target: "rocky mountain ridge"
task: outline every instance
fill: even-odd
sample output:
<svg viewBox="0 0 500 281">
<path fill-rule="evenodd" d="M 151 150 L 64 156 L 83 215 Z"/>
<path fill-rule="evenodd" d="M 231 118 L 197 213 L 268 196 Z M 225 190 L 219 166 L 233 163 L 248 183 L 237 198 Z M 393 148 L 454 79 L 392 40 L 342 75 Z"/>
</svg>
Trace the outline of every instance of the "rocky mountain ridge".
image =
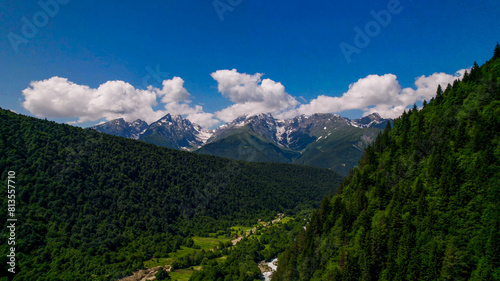
<svg viewBox="0 0 500 281">
<path fill-rule="evenodd" d="M 179 115 L 173 116 L 169 114 L 145 127 L 145 122 L 140 120 L 129 123 L 121 119 L 114 120 L 107 123 L 92 127 L 92 129 L 105 133 L 131 138 L 165 147 L 196 152 L 246 161 L 295 163 L 333 169 L 342 174 L 346 175 L 349 169 L 355 166 L 361 155 L 362 151 L 376 136 L 389 120 L 383 118 L 377 113 L 353 120 L 334 114 L 314 114 L 309 116 L 301 115 L 290 119 L 282 120 L 274 118 L 271 113 L 242 116 L 213 130 L 205 129 L 198 125 L 193 123 Z"/>
</svg>

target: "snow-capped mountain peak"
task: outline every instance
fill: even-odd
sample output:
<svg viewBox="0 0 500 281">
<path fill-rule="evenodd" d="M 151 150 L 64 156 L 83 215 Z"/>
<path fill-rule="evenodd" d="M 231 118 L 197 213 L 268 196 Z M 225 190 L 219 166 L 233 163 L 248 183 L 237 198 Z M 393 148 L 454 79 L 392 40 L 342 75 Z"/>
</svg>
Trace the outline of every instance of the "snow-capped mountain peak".
<svg viewBox="0 0 500 281">
<path fill-rule="evenodd" d="M 374 127 L 383 129 L 387 120 L 382 118 L 379 114 L 374 113 L 359 119 L 352 120 L 340 116 L 336 114 L 320 113 L 309 115 L 300 115 L 290 119 L 283 120 L 275 119 L 271 113 L 261 113 L 253 115 L 244 115 L 213 130 L 206 129 L 178 115 L 167 114 L 149 125 L 141 120 L 136 120 L 130 123 L 121 118 L 93 127 L 93 129 L 106 133 L 124 137 L 138 139 L 146 142 L 177 149 L 192 150 L 226 137 L 236 130 L 245 127 L 244 132 L 250 132 L 254 135 L 282 147 L 299 151 L 313 141 L 324 139 L 342 128 L 347 127 L 369 128 Z"/>
<path fill-rule="evenodd" d="M 365 116 L 361 118 L 357 119 L 351 121 L 351 125 L 357 127 L 361 128 L 378 127 L 382 127 L 379 125 L 386 123 L 387 119 L 383 119 L 378 113 L 372 113 L 372 114 Z"/>
<path fill-rule="evenodd" d="M 140 134 L 148 127 L 147 123 L 139 119 L 136 120 L 130 123 L 126 121 L 122 118 L 119 118 L 106 123 L 97 125 L 91 128 L 98 131 L 109 134 L 119 136 L 130 138 L 137 139 Z"/>
<path fill-rule="evenodd" d="M 214 130 L 207 130 L 196 124 L 191 123 L 188 119 L 185 119 L 178 115 L 167 114 L 149 125 L 145 122 L 139 119 L 130 123 L 121 118 L 113 120 L 103 124 L 91 128 L 101 132 L 124 137 L 136 139 L 172 148 L 189 150 L 203 146 L 212 135 Z"/>
</svg>

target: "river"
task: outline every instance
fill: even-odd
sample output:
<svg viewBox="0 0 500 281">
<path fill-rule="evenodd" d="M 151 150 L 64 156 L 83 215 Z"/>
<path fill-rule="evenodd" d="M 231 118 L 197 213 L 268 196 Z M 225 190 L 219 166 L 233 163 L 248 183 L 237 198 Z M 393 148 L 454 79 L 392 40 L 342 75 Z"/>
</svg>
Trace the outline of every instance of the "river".
<svg viewBox="0 0 500 281">
<path fill-rule="evenodd" d="M 267 263 L 265 264 L 272 270 L 267 272 L 262 273 L 262 277 L 264 281 L 271 281 L 272 274 L 277 270 L 277 264 L 278 260 L 279 259 L 275 258 L 274 259 Z"/>
</svg>

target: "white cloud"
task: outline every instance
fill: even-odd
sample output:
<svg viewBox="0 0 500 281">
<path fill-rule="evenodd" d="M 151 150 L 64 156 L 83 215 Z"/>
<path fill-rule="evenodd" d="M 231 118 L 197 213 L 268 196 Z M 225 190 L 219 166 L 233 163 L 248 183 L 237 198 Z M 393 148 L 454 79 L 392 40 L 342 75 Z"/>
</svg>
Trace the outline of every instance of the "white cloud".
<svg viewBox="0 0 500 281">
<path fill-rule="evenodd" d="M 307 104 L 302 104 L 296 109 L 287 112 L 285 116 L 290 117 L 301 114 L 310 115 L 316 113 L 340 113 L 347 110 L 351 110 L 355 109 L 364 111 L 364 116 L 376 112 L 386 118 L 395 118 L 400 116 L 407 107 L 411 106 L 418 101 L 429 100 L 435 96 L 438 85 L 441 85 L 445 89 L 448 84 L 463 76 L 465 69 L 459 71 L 454 75 L 442 73 L 435 73 L 429 76 L 422 76 L 417 78 L 415 82 L 416 89 L 410 88 L 406 88 L 402 89 L 395 75 L 391 74 L 380 75 L 370 75 L 357 81 L 349 86 L 349 90 L 340 97 L 333 97 L 322 95 L 312 100 Z"/>
<path fill-rule="evenodd" d="M 211 127 L 221 122 L 215 118 L 214 114 L 204 112 L 203 107 L 199 105 L 190 106 L 191 100 L 189 100 L 191 96 L 188 91 L 184 87 L 184 80 L 179 77 L 175 77 L 172 79 L 163 81 L 163 89 L 155 89 L 158 95 L 162 97 L 161 102 L 165 104 L 165 111 L 174 115 L 182 115 L 194 123 L 206 127 Z"/>
<path fill-rule="evenodd" d="M 183 102 L 187 101 L 190 97 L 190 95 L 183 85 L 185 81 L 179 77 L 175 77 L 169 80 L 164 80 L 162 84 L 163 88 L 157 91 L 158 95 L 163 97 L 161 101 L 164 103 Z"/>
<path fill-rule="evenodd" d="M 213 114 L 212 113 L 198 112 L 199 113 L 194 113 L 187 115 L 187 117 L 191 122 L 202 126 L 208 128 L 212 127 L 219 124 L 220 120 L 215 119 Z"/>
<path fill-rule="evenodd" d="M 23 106 L 34 115 L 41 117 L 79 118 L 76 121 L 69 121 L 73 124 L 104 119 L 109 120 L 120 118 L 130 121 L 141 119 L 149 123 L 156 121 L 168 113 L 175 115 L 183 115 L 192 122 L 205 127 L 213 127 L 222 121 L 229 122 L 240 116 L 262 113 L 270 113 L 279 118 L 289 118 L 302 114 L 310 115 L 316 113 L 340 113 L 352 109 L 362 110 L 366 115 L 377 111 L 382 117 L 393 118 L 400 116 L 404 110 L 418 101 L 429 100 L 435 95 L 438 84 L 444 88 L 455 80 L 464 76 L 465 68 L 452 75 L 444 73 L 435 73 L 429 76 L 423 76 L 415 78 L 415 88 L 402 88 L 394 74 L 377 75 L 369 75 L 350 85 L 348 91 L 338 97 L 321 95 L 307 103 L 302 104 L 286 92 L 283 85 L 270 79 L 262 79 L 263 73 L 252 74 L 239 73 L 235 68 L 231 70 L 218 70 L 210 75 L 218 84 L 218 91 L 234 104 L 214 113 L 206 113 L 201 105 L 192 105 L 191 95 L 184 87 L 184 79 L 177 77 L 163 81 L 161 89 L 150 86 L 145 90 L 136 89 L 131 84 L 121 81 L 109 81 L 96 88 L 76 84 L 65 78 L 55 77 L 41 81 L 34 81 L 23 92 L 25 99 Z M 162 105 L 164 109 L 156 110 L 152 107 Z"/>
<path fill-rule="evenodd" d="M 285 92 L 285 88 L 281 83 L 268 79 L 260 79 L 264 74 L 258 73 L 251 75 L 243 73 L 238 73 L 236 69 L 231 70 L 219 70 L 211 74 L 212 78 L 218 82 L 218 91 L 224 96 L 230 99 L 234 104 L 215 113 L 218 118 L 226 122 L 229 122 L 240 116 L 247 114 L 249 115 L 261 113 L 272 113 L 277 115 L 283 112 L 294 108 L 299 104 L 294 97 Z"/>
<path fill-rule="evenodd" d="M 141 119 L 149 123 L 156 121 L 168 113 L 186 115 L 195 119 L 203 126 L 211 126 L 219 122 L 212 114 L 203 112 L 203 108 L 197 105 L 193 107 L 189 105 L 190 93 L 183 87 L 184 81 L 178 77 L 163 81 L 163 88 L 159 89 L 149 86 L 147 90 L 135 89 L 131 84 L 121 81 L 109 81 L 94 89 L 83 85 L 79 85 L 60 77 L 54 77 L 42 81 L 34 81 L 23 92 L 25 100 L 22 106 L 33 114 L 40 117 L 78 118 L 77 123 L 95 121 L 102 119 L 111 120 L 118 118 L 123 118 L 128 121 Z M 157 98 L 161 98 L 161 103 L 164 104 L 165 110 L 154 110 L 153 106 L 158 105 Z M 200 113 L 204 118 L 200 118 Z"/>
<path fill-rule="evenodd" d="M 23 94 L 25 98 L 23 105 L 27 110 L 39 117 L 62 117 L 79 116 L 84 114 L 88 103 L 93 91 L 89 87 L 77 85 L 64 78 L 57 77 L 53 77 L 46 80 L 32 82 L 28 88 L 23 91 Z"/>
<path fill-rule="evenodd" d="M 355 109 L 363 109 L 376 104 L 385 104 L 395 100 L 400 90 L 400 86 L 394 74 L 387 74 L 382 76 L 374 75 L 370 75 L 365 78 L 360 79 L 355 83 L 349 85 L 349 90 L 340 97 L 333 97 L 322 95 L 317 98 L 312 100 L 309 104 L 302 104 L 293 114 L 303 114 L 310 115 L 316 113 L 325 113 L 340 112 Z"/>
</svg>

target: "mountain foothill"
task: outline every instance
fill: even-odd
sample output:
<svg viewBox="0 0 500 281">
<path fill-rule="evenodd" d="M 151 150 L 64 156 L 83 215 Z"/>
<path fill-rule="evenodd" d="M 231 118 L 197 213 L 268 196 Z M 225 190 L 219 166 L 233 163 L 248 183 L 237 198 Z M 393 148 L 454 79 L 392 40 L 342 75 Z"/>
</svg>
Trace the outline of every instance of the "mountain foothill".
<svg viewBox="0 0 500 281">
<path fill-rule="evenodd" d="M 229 123 L 223 125 L 214 130 L 205 129 L 179 116 L 173 116 L 169 114 L 148 126 L 143 120 L 128 122 L 122 119 L 118 119 L 92 127 L 91 129 L 105 133 L 138 140 L 166 147 L 240 160 L 259 162 L 276 162 L 300 164 L 330 169 L 342 175 L 347 176 L 349 169 L 353 168 L 361 157 L 364 148 L 373 141 L 390 120 L 382 118 L 376 113 L 353 120 L 334 114 L 314 114 L 309 116 L 301 115 L 291 119 L 283 120 L 276 119 L 270 114 L 262 114 L 247 116 L 242 116 Z"/>
</svg>

